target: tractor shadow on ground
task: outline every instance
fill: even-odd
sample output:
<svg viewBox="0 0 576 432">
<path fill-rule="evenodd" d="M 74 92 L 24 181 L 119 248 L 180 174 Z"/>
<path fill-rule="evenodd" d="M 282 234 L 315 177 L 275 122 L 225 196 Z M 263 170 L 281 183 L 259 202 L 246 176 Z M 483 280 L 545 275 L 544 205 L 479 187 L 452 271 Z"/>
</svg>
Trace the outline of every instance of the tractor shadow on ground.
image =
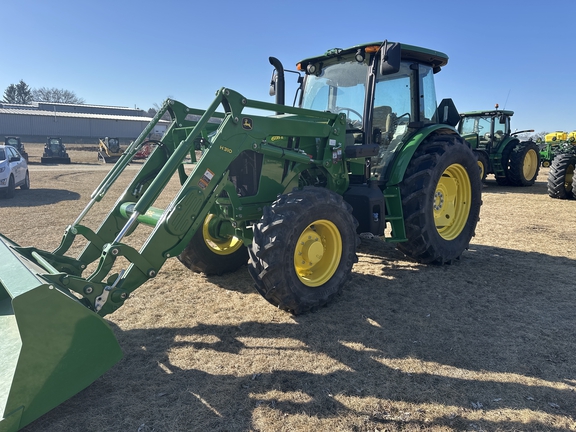
<svg viewBox="0 0 576 432">
<path fill-rule="evenodd" d="M 544 181 L 537 181 L 531 186 L 522 187 L 514 186 L 501 186 L 497 184 L 496 180 L 492 179 L 486 179 L 483 183 L 482 193 L 505 194 L 524 194 L 541 195 L 546 196 L 548 195 L 547 188 L 547 183 Z"/>
<path fill-rule="evenodd" d="M 368 241 L 359 248 L 360 260 L 340 298 L 316 312 L 296 317 L 290 322 L 262 322 L 249 318 L 243 322 L 219 325 L 202 323 L 202 313 L 195 318 L 197 324 L 178 328 L 155 328 L 124 331 L 112 323 L 113 329 L 124 351 L 125 359 L 91 386 L 34 423 L 28 430 L 48 430 L 56 424 L 67 430 L 90 430 L 89 418 L 98 418 L 101 430 L 191 430 L 253 430 L 256 410 L 264 409 L 263 415 L 279 413 L 278 417 L 305 415 L 317 419 L 360 419 L 366 430 L 394 427 L 469 429 L 474 410 L 496 411 L 501 410 L 542 412 L 574 422 L 576 415 L 576 385 L 571 364 L 576 344 L 573 286 L 576 279 L 576 261 L 565 258 L 473 244 L 460 261 L 448 266 L 426 266 L 406 262 L 391 244 Z M 566 430 L 540 421 L 513 419 L 496 422 L 483 418 L 472 423 L 485 430 Z M 426 412 L 430 403 L 450 407 L 450 414 L 437 416 Z M 422 407 L 417 412 L 403 412 L 405 402 Z M 356 409 L 353 400 L 367 400 Z M 373 273 L 361 271 L 368 264 Z M 193 366 L 185 367 L 186 359 L 191 359 Z M 547 269 L 541 272 L 525 271 L 529 269 Z"/>
<path fill-rule="evenodd" d="M 22 190 L 17 188 L 14 198 L 9 199 L 3 198 L 5 197 L 0 198 L 0 207 L 34 207 L 54 204 L 65 201 L 77 201 L 82 197 L 79 193 L 61 189 L 54 189 L 34 188 L 36 189 Z"/>
</svg>

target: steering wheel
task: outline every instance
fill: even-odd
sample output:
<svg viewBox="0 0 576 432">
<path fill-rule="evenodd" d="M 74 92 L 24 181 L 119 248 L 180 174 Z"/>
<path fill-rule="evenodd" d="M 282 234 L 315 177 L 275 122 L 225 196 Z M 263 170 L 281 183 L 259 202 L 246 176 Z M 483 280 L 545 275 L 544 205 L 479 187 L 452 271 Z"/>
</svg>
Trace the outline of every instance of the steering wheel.
<svg viewBox="0 0 576 432">
<path fill-rule="evenodd" d="M 346 111 L 347 118 L 350 118 L 350 114 L 352 113 L 358 116 L 359 120 L 362 121 L 362 114 L 351 108 L 345 107 L 336 107 L 336 112 L 338 113 Z"/>
</svg>

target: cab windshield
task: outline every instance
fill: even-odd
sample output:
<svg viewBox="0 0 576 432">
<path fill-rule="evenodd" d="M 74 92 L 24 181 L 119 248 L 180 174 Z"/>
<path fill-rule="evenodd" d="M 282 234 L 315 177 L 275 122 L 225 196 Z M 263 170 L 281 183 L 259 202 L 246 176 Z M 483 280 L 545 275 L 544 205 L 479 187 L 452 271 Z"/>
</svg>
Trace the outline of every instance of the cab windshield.
<svg viewBox="0 0 576 432">
<path fill-rule="evenodd" d="M 368 65 L 354 60 L 341 60 L 341 61 L 322 68 L 318 75 L 311 74 L 307 76 L 302 97 L 302 108 L 335 113 L 344 112 L 349 120 L 361 126 L 363 118 L 366 83 L 368 71 Z"/>
</svg>

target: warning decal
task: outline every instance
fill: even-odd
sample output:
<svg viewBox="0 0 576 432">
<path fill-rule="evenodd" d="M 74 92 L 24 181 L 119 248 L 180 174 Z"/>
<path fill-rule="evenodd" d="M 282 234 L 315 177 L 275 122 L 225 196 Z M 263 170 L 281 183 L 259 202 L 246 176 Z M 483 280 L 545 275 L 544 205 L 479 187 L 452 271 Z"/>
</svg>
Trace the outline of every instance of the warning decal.
<svg viewBox="0 0 576 432">
<path fill-rule="evenodd" d="M 211 170 L 207 169 L 200 180 L 198 184 L 198 186 L 204 189 L 206 188 L 212 179 L 214 175 L 214 174 Z"/>
</svg>

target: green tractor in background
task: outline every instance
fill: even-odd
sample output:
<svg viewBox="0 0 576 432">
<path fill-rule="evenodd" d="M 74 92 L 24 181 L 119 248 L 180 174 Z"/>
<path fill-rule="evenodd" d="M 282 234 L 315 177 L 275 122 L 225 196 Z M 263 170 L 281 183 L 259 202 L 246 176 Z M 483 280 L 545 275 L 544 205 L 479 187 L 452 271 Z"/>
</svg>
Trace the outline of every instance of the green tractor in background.
<svg viewBox="0 0 576 432">
<path fill-rule="evenodd" d="M 458 131 L 469 144 L 477 156 L 481 179 L 485 181 L 487 174 L 494 174 L 496 180 L 499 185 L 524 186 L 529 186 L 533 185 L 538 175 L 540 164 L 540 152 L 537 144 L 532 141 L 520 141 L 517 135 L 528 132 L 533 132 L 533 130 L 525 130 L 511 133 L 510 120 L 515 112 L 507 110 L 499 110 L 496 104 L 496 109 L 488 111 L 477 111 L 460 113 L 461 120 L 458 125 Z"/>
<path fill-rule="evenodd" d="M 550 197 L 560 199 L 572 199 L 576 198 L 574 191 L 576 190 L 576 179 L 574 175 L 576 164 L 576 131 L 568 133 L 559 131 L 550 133 L 545 136 L 545 146 L 541 151 L 541 155 L 543 159 L 543 166 L 550 166 L 547 182 L 547 189 Z"/>
<path fill-rule="evenodd" d="M 454 128 L 460 118 L 451 100 L 435 101 L 434 76 L 449 60 L 442 52 L 385 41 L 329 50 L 325 54 L 303 60 L 296 66 L 300 74 L 298 108 L 285 105 L 284 68 L 278 59 L 269 58 L 274 70 L 271 88 L 277 103 L 255 102 L 228 88 L 218 89 L 214 102 L 205 110 L 194 109 L 169 98 L 138 138 L 126 149 L 92 195 L 89 203 L 66 229 L 60 245 L 52 252 L 22 246 L 0 235 L 0 347 L 0 431 L 16 431 L 84 388 L 120 359 L 123 353 L 103 317 L 121 307 L 135 289 L 158 274 L 166 260 L 176 256 L 189 269 L 207 274 L 231 272 L 247 265 L 258 292 L 275 307 L 297 314 L 320 308 L 330 302 L 341 290 L 351 274 L 362 232 L 393 242 L 407 256 L 421 263 L 442 264 L 456 261 L 468 247 L 478 222 L 481 202 L 481 183 L 475 154 Z M 166 112 L 171 116 L 171 124 L 125 190 L 110 202 L 116 202 L 96 229 L 82 223 L 91 209 L 99 203 L 145 143 L 150 133 Z M 165 209 L 153 205 L 172 178 L 182 186 Z M 67 255 L 75 240 L 86 244 L 77 257 Z M 199 139 L 204 153 L 193 167 L 186 163 L 189 157 L 196 162 L 195 148 Z M 129 237 L 137 230 L 147 237 L 143 243 Z"/>
</svg>

